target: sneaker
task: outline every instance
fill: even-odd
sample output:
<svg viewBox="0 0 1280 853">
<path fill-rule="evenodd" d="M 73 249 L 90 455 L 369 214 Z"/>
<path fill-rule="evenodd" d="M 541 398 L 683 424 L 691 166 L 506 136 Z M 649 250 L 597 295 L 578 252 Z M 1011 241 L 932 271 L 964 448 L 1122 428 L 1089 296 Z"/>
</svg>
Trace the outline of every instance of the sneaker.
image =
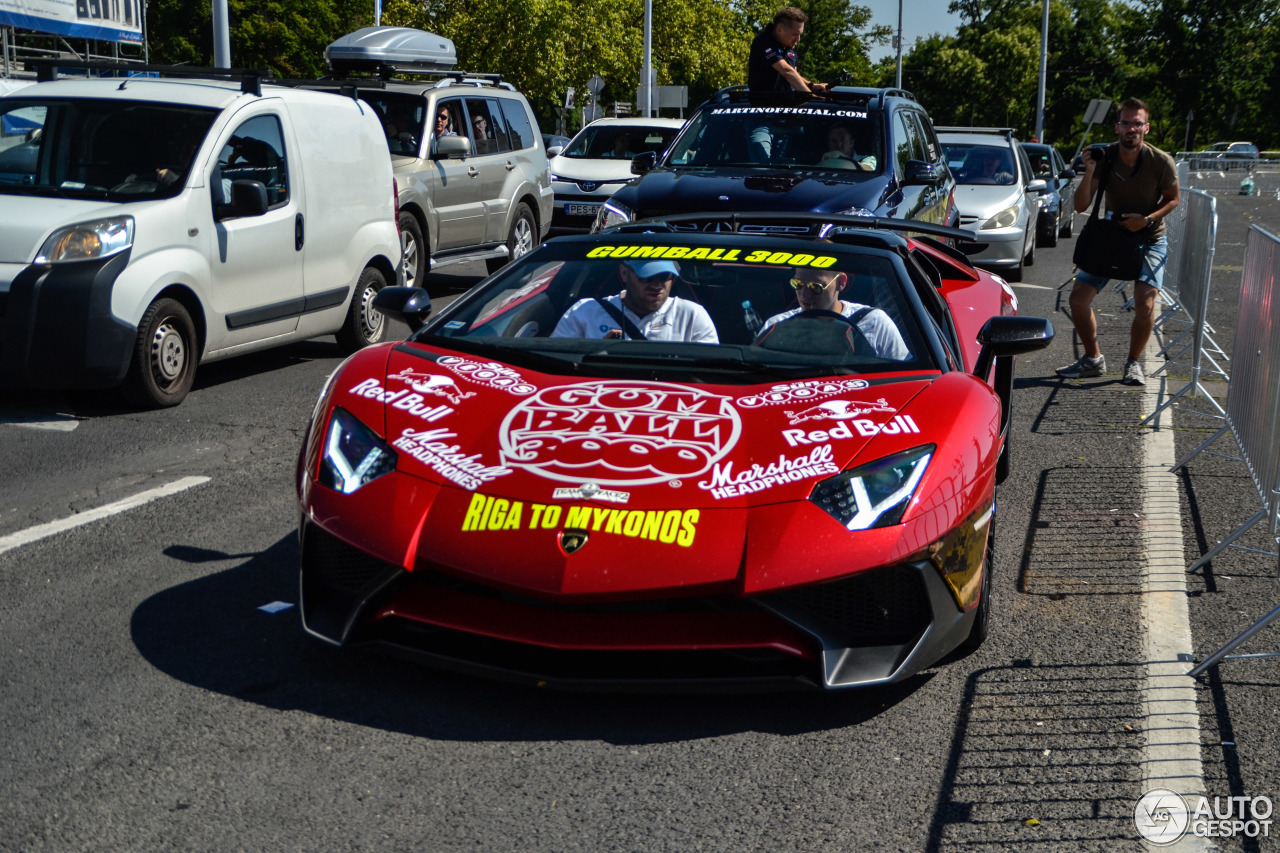
<svg viewBox="0 0 1280 853">
<path fill-rule="evenodd" d="M 1126 361 L 1122 384 L 1129 385 L 1140 386 L 1145 385 L 1145 380 L 1142 368 L 1138 361 L 1130 359 Z"/>
<path fill-rule="evenodd" d="M 1088 378 L 1102 376 L 1105 371 L 1105 356 L 1100 356 L 1096 359 L 1086 356 L 1082 356 L 1074 363 L 1056 370 L 1057 374 L 1065 378 Z"/>
</svg>

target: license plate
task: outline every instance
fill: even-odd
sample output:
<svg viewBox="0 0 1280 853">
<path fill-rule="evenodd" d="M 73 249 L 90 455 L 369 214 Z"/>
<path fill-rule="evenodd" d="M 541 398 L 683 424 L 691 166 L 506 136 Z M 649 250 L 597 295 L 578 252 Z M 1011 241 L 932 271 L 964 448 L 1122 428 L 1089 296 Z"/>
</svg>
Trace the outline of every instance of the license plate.
<svg viewBox="0 0 1280 853">
<path fill-rule="evenodd" d="M 600 204 L 576 204 L 570 203 L 565 205 L 566 215 L 573 216 L 595 216 L 598 212 L 601 206 Z"/>
</svg>

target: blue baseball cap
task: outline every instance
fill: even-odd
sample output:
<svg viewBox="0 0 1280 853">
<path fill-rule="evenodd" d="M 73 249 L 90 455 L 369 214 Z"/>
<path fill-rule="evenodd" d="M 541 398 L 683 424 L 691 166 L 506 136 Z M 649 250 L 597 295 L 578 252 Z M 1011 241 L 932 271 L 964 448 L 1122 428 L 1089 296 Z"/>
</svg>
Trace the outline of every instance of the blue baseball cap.
<svg viewBox="0 0 1280 853">
<path fill-rule="evenodd" d="M 632 269 L 639 278 L 644 279 L 652 278 L 661 274 L 668 274 L 678 277 L 680 273 L 679 268 L 673 261 L 663 260 L 648 260 L 644 261 L 623 261 L 626 265 Z"/>
</svg>

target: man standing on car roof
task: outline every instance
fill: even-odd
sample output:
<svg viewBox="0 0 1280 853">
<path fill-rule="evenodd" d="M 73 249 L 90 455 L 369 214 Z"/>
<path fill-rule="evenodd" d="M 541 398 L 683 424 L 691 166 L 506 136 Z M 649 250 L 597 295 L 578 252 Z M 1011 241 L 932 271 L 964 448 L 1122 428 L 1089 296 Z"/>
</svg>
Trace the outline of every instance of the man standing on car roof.
<svg viewBox="0 0 1280 853">
<path fill-rule="evenodd" d="M 796 47 L 803 33 L 807 17 L 804 12 L 795 7 L 784 7 L 777 11 L 771 24 L 760 31 L 751 44 L 748 61 L 748 87 L 751 91 L 782 92 L 794 91 L 820 93 L 828 91 L 828 85 L 807 80 L 797 70 L 799 59 Z M 767 123 L 749 127 L 749 151 L 753 162 L 768 163 L 772 155 L 772 136 Z"/>
<path fill-rule="evenodd" d="M 1143 141 L 1149 129 L 1149 109 L 1143 101 L 1131 98 L 1121 102 L 1116 126 L 1119 144 L 1092 147 L 1084 158 L 1085 173 L 1075 192 L 1075 211 L 1087 212 L 1102 180 L 1106 178 L 1105 198 L 1107 211 L 1132 232 L 1146 231 L 1142 269 L 1134 285 L 1134 311 L 1128 355 L 1122 381 L 1125 385 L 1142 385 L 1146 383 L 1139 360 L 1153 331 L 1156 296 L 1162 285 L 1167 249 L 1166 229 L 1163 221 L 1180 203 L 1176 166 L 1171 155 Z M 1077 269 L 1069 302 L 1074 326 L 1085 352 L 1077 362 L 1056 370 L 1063 378 L 1087 378 L 1101 376 L 1105 371 L 1105 360 L 1098 343 L 1096 318 L 1090 304 L 1109 280 Z"/>
<path fill-rule="evenodd" d="M 796 47 L 804 31 L 807 15 L 797 7 L 784 7 L 776 13 L 771 24 L 757 34 L 751 45 L 748 62 L 748 88 L 754 91 L 796 91 L 821 93 L 827 90 L 827 85 L 806 80 L 797 70 L 799 59 Z"/>
</svg>

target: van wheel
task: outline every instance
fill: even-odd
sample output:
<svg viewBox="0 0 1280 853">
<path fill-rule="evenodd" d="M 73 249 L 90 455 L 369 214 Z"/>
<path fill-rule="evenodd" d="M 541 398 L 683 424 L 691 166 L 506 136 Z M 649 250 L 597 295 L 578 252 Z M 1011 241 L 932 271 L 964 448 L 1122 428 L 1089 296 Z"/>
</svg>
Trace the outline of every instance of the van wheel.
<svg viewBox="0 0 1280 853">
<path fill-rule="evenodd" d="M 509 253 L 508 258 L 493 258 L 486 260 L 487 269 L 490 274 L 495 273 L 509 262 L 515 260 L 533 250 L 536 244 L 536 224 L 531 211 L 527 204 L 521 203 L 517 205 L 507 242 Z"/>
<path fill-rule="evenodd" d="M 402 212 L 399 217 L 399 228 L 401 233 L 402 259 L 405 279 L 404 284 L 411 287 L 423 287 L 427 270 L 427 247 L 420 227 L 415 217 L 410 213 Z"/>
<path fill-rule="evenodd" d="M 163 297 L 152 303 L 144 314 L 140 324 L 131 363 L 122 387 L 125 397 L 135 405 L 156 408 L 176 406 L 184 400 L 193 384 L 198 353 L 194 324 L 188 311 L 179 301 Z"/>
<path fill-rule="evenodd" d="M 355 293 L 352 298 L 345 324 L 335 335 L 339 346 L 345 354 L 351 354 L 367 346 L 380 342 L 386 334 L 387 322 L 384 315 L 373 308 L 372 302 L 376 294 L 386 286 L 386 277 L 376 268 L 371 266 L 364 269 L 357 283 Z"/>
</svg>

